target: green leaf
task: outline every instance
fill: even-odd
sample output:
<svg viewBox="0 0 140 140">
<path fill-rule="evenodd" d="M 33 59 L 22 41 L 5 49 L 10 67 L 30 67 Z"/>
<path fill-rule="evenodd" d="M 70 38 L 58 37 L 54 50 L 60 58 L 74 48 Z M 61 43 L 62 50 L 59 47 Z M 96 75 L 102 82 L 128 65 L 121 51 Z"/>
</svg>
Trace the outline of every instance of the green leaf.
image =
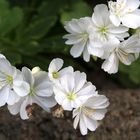
<svg viewBox="0 0 140 140">
<path fill-rule="evenodd" d="M 11 52 L 3 52 L 8 60 L 10 60 L 10 61 L 12 65 L 21 64 L 21 63 L 22 62 L 21 55 L 15 52 L 9 51 Z"/>
<path fill-rule="evenodd" d="M 14 29 L 22 22 L 23 18 L 23 13 L 21 9 L 17 7 L 11 8 L 13 9 L 9 9 L 8 4 L 5 0 L 1 6 L 0 11 L 0 35 L 3 36 L 5 35 Z M 1 4 L 2 0 L 0 2 Z"/>
<path fill-rule="evenodd" d="M 122 64 L 121 64 L 119 68 L 121 73 L 127 74 L 131 82 L 133 82 L 135 84 L 140 84 L 140 60 L 138 59 L 137 61 L 133 62 L 130 66 L 126 66 Z"/>
<path fill-rule="evenodd" d="M 55 2 L 53 1 L 47 1 L 42 3 L 39 7 L 36 12 L 38 13 L 32 18 L 30 23 L 28 27 L 26 28 L 24 32 L 25 32 L 23 36 L 25 36 L 32 39 L 39 39 L 45 36 L 51 29 L 56 23 L 58 18 L 58 15 L 60 7 L 58 5 L 54 8 L 51 8 L 59 1 L 57 0 Z M 60 5 L 60 2 L 59 3 Z"/>
<path fill-rule="evenodd" d="M 70 10 L 69 8 L 67 11 L 63 11 L 61 14 L 61 23 L 64 24 L 66 20 L 67 21 L 68 21 L 72 19 L 73 18 L 79 18 L 87 16 L 90 16 L 92 12 L 92 11 L 89 5 L 86 5 L 88 4 L 82 1 L 76 1 L 78 2 L 74 2 Z"/>
<path fill-rule="evenodd" d="M 2 11 L 6 9 L 8 9 L 9 5 L 7 1 L 5 0 L 0 0 L 0 10 Z"/>
<path fill-rule="evenodd" d="M 72 47 L 65 45 L 64 40 L 61 35 L 58 36 L 54 36 L 46 39 L 41 42 L 41 48 L 45 48 L 43 49 L 46 50 L 47 53 L 58 53 L 69 54 L 69 49 Z"/>
<path fill-rule="evenodd" d="M 37 55 L 33 57 L 27 56 L 23 56 L 23 63 L 31 68 L 38 66 L 43 70 L 48 70 L 48 66 L 50 62 L 50 60 L 42 56 Z"/>
<path fill-rule="evenodd" d="M 23 42 L 20 44 L 18 44 L 20 45 L 15 48 L 21 53 L 19 54 L 31 56 L 36 54 L 42 51 L 42 48 L 41 48 L 39 43 L 36 41 L 28 41 L 30 42 L 23 43 Z"/>
<path fill-rule="evenodd" d="M 48 17 L 46 15 L 46 17 L 39 19 L 39 16 L 37 19 L 33 21 L 25 31 L 24 36 L 27 38 L 35 39 L 39 39 L 46 35 L 50 29 L 55 23 L 57 19 L 57 18 L 56 16 L 52 16 Z"/>
</svg>

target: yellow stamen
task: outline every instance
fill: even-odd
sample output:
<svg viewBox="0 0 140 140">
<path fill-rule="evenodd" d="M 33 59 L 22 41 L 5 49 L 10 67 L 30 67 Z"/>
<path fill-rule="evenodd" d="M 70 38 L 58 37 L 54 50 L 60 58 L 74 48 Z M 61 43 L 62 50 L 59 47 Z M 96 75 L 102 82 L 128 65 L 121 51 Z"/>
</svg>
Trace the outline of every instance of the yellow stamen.
<svg viewBox="0 0 140 140">
<path fill-rule="evenodd" d="M 7 76 L 7 83 L 10 85 L 14 84 L 13 83 L 13 77 L 8 75 Z"/>
<path fill-rule="evenodd" d="M 71 101 L 76 99 L 77 95 L 75 93 L 71 92 L 67 95 L 67 98 Z"/>
<path fill-rule="evenodd" d="M 59 77 L 59 72 L 53 72 L 52 75 L 54 79 L 60 78 Z"/>
<path fill-rule="evenodd" d="M 87 107 L 82 107 L 82 111 L 87 117 L 91 117 L 95 111 L 94 109 Z"/>
</svg>

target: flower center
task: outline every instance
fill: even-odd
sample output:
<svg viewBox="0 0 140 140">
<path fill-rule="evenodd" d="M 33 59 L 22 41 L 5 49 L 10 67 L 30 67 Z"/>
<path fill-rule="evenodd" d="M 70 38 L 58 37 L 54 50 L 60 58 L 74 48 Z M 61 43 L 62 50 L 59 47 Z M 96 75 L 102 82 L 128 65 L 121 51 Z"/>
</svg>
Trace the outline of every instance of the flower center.
<svg viewBox="0 0 140 140">
<path fill-rule="evenodd" d="M 76 93 L 70 92 L 69 94 L 68 92 L 67 98 L 71 101 L 75 100 L 77 96 Z"/>
<path fill-rule="evenodd" d="M 114 2 L 110 1 L 109 4 L 109 6 L 111 10 L 116 16 L 121 17 L 125 15 L 126 14 L 133 12 L 133 9 L 130 8 L 126 6 L 126 1 L 124 0 L 119 0 L 119 2 Z"/>
<path fill-rule="evenodd" d="M 82 109 L 82 111 L 86 116 L 91 118 L 93 114 L 95 111 L 94 109 L 87 107 L 82 107 L 81 111 Z"/>
<path fill-rule="evenodd" d="M 83 35 L 85 39 L 88 39 L 89 36 L 88 33 L 84 33 L 84 35 Z"/>
<path fill-rule="evenodd" d="M 116 51 L 118 58 L 119 56 L 120 61 L 124 62 L 124 60 L 125 62 L 127 58 L 128 60 L 128 53 L 123 50 L 119 48 L 116 50 Z"/>
<path fill-rule="evenodd" d="M 9 75 L 7 75 L 6 79 L 7 83 L 11 86 L 13 83 L 13 77 Z"/>
<path fill-rule="evenodd" d="M 32 86 L 30 89 L 29 95 L 32 96 L 36 95 L 35 94 L 35 90 Z"/>
<path fill-rule="evenodd" d="M 60 74 L 59 76 L 59 72 L 53 72 L 52 75 L 54 79 L 55 79 L 59 78 Z"/>
<path fill-rule="evenodd" d="M 86 42 L 88 40 L 89 36 L 89 34 L 85 32 L 79 35 L 80 39 L 81 38 Z"/>
<path fill-rule="evenodd" d="M 103 34 L 104 35 L 107 33 L 108 29 L 108 28 L 104 26 L 99 28 L 99 32 Z"/>
</svg>

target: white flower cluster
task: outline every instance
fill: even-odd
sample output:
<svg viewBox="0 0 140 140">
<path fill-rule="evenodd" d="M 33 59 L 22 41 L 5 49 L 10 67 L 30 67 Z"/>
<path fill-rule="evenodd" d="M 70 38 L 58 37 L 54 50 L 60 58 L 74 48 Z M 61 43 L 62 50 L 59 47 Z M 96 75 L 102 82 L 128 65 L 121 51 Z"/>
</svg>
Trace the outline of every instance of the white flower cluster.
<svg viewBox="0 0 140 140">
<path fill-rule="evenodd" d="M 140 5 L 140 1 L 138 0 L 117 0 L 116 2 L 110 1 L 108 2 L 108 6 L 103 4 L 100 4 L 95 7 L 94 10 L 92 17 L 86 17 L 78 19 L 72 19 L 71 21 L 67 22 L 66 23 L 64 27 L 69 34 L 65 35 L 63 38 L 68 40 L 65 43 L 68 45 L 73 45 L 73 46 L 70 51 L 70 53 L 75 59 L 83 54 L 83 58 L 86 62 L 90 61 L 90 55 L 92 55 L 100 58 L 105 60 L 102 65 L 102 69 L 110 74 L 118 72 L 119 61 L 126 65 L 129 65 L 138 58 L 140 51 L 140 35 L 139 33 L 133 34 L 135 35 L 130 36 L 129 31 L 130 27 L 132 29 L 139 30 L 140 24 L 140 9 L 138 9 Z"/>
<path fill-rule="evenodd" d="M 8 60 L 0 53 L 0 106 L 8 105 L 8 109 L 11 114 L 15 115 L 19 113 L 21 118 L 24 120 L 29 118 L 31 114 L 33 104 L 37 104 L 45 110 L 49 112 L 57 103 L 63 108 L 63 110 L 73 111 L 74 124 L 73 122 L 75 130 L 79 122 L 80 132 L 81 130 L 82 135 L 86 135 L 88 129 L 94 132 L 98 125 L 98 121 L 103 119 L 107 110 L 106 109 L 109 104 L 108 98 L 103 95 L 98 94 L 95 87 L 92 83 L 88 82 L 87 83 L 86 74 L 79 71 L 74 71 L 71 66 L 61 69 L 63 65 L 63 60 L 59 58 L 53 59 L 50 64 L 47 72 L 43 71 L 38 67 L 33 68 L 32 71 L 26 67 L 23 67 L 21 71 L 12 66 Z"/>
</svg>

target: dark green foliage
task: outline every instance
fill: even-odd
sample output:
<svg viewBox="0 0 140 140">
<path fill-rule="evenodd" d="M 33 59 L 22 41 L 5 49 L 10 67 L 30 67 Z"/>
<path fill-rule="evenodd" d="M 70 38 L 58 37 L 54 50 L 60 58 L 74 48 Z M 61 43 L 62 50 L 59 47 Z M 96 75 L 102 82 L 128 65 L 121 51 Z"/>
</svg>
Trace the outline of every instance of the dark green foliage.
<svg viewBox="0 0 140 140">
<path fill-rule="evenodd" d="M 49 1 L 51 0 L 41 1 L 35 0 L 17 1 L 12 1 L 0 0 L 0 52 L 6 55 L 9 60 L 14 64 L 23 65 L 27 65 L 31 67 L 37 65 L 45 69 L 47 68 L 48 64 L 52 58 L 56 56 L 58 57 L 62 55 L 72 60 L 72 57 L 69 56 L 69 46 L 66 46 L 62 37 L 65 33 L 63 26 L 64 20 L 71 20 L 71 18 L 79 18 L 83 16 L 89 16 L 91 13 L 91 9 L 89 5 L 85 2 L 81 0 L 73 1 L 75 0 L 55 0 Z M 81 10 L 81 8 L 85 10 Z"/>
<path fill-rule="evenodd" d="M 138 60 L 134 62 L 129 66 L 126 66 L 121 64 L 120 67 L 120 75 L 124 77 L 119 80 L 126 86 L 130 86 L 133 87 L 134 85 L 138 85 L 139 87 L 140 81 L 140 60 L 138 57 Z"/>
</svg>

